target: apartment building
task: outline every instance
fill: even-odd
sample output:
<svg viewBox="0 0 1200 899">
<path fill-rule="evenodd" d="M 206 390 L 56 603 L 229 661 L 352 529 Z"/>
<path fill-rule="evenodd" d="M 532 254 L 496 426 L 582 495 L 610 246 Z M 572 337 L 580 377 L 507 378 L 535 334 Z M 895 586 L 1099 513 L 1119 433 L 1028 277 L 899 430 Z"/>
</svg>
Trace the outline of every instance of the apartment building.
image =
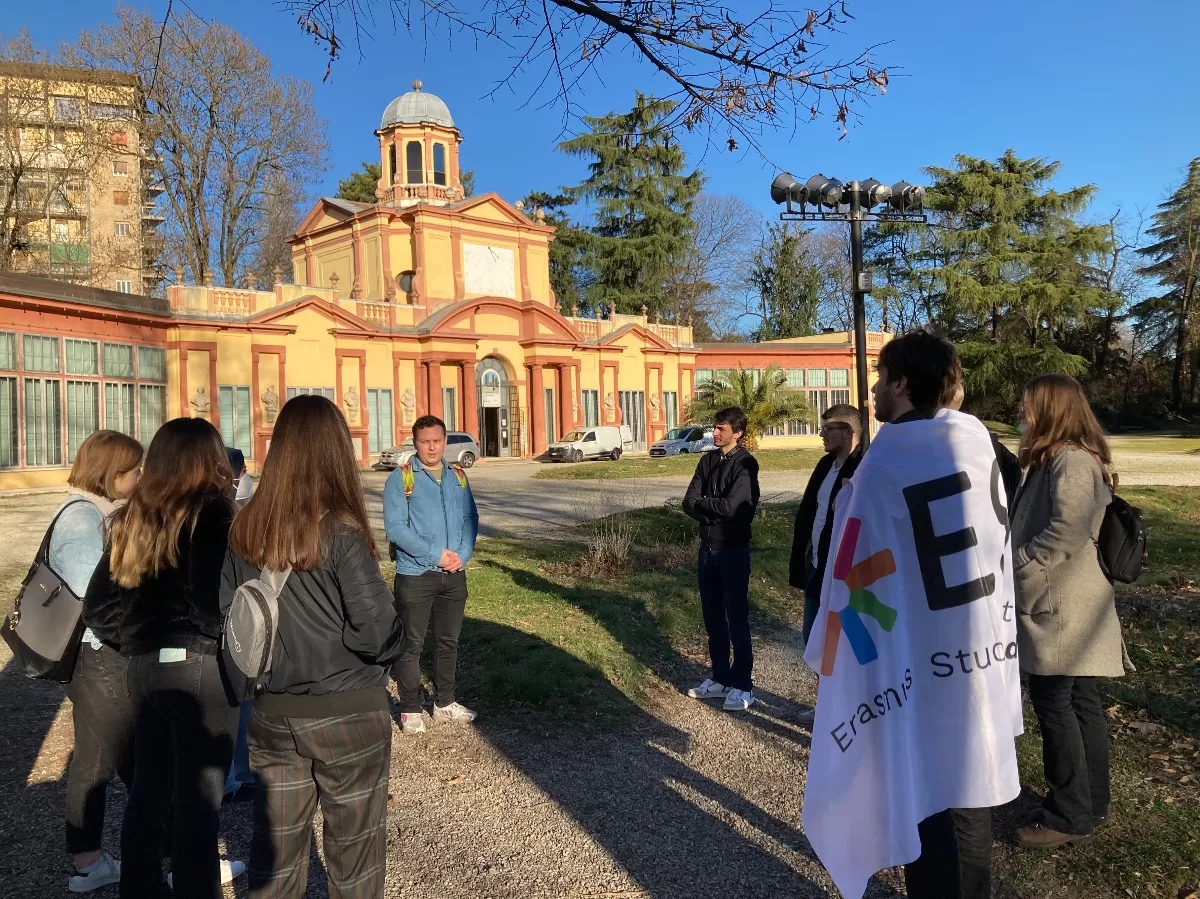
<svg viewBox="0 0 1200 899">
<path fill-rule="evenodd" d="M 145 144 L 145 118 L 136 77 L 123 73 L 19 62 L 0 62 L 0 269 L 124 293 L 150 293 L 159 280 L 156 264 L 162 245 L 155 229 L 163 219 L 155 214 L 155 199 L 161 192 Z"/>
</svg>

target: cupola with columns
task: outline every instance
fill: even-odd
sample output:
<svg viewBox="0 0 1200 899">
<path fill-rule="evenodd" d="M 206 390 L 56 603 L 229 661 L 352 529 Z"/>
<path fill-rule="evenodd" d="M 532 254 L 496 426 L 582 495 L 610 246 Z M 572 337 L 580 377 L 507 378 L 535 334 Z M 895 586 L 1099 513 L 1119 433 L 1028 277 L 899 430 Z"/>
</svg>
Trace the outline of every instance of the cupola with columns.
<svg viewBox="0 0 1200 899">
<path fill-rule="evenodd" d="M 445 103 L 437 96 L 422 91 L 422 81 L 413 80 L 413 90 L 393 100 L 384 111 L 380 127 L 375 133 L 379 139 L 381 158 L 381 176 L 375 193 L 381 203 L 401 207 L 423 204 L 442 205 L 463 199 L 464 193 L 460 178 L 458 146 L 462 138 Z"/>
</svg>

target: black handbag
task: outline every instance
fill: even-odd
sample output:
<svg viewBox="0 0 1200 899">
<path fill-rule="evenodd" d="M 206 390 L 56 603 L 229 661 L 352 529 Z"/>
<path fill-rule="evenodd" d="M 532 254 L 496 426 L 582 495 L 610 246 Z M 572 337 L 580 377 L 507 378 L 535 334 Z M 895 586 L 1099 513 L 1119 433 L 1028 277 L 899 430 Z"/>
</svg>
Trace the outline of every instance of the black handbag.
<svg viewBox="0 0 1200 899">
<path fill-rule="evenodd" d="M 44 536 L 34 561 L 22 584 L 14 609 L 6 618 L 0 630 L 0 635 L 11 649 L 15 664 L 30 678 L 65 683 L 71 680 L 85 627 L 82 620 L 83 602 L 51 568 L 48 562 L 48 551 L 53 530 L 66 505 L 52 521 Z"/>
<path fill-rule="evenodd" d="M 1132 506 L 1116 494 L 1119 481 L 1115 472 L 1112 476 L 1112 499 L 1105 511 L 1096 544 L 1099 563 L 1103 573 L 1110 582 L 1134 583 L 1149 566 L 1147 545 L 1148 541 L 1147 529 L 1139 509 Z"/>
</svg>

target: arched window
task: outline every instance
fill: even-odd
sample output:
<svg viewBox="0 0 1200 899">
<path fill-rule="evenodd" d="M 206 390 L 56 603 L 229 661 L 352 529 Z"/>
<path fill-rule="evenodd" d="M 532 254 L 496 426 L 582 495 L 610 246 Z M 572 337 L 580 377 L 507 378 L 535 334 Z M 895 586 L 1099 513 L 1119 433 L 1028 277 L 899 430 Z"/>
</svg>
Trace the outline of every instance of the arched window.
<svg viewBox="0 0 1200 899">
<path fill-rule="evenodd" d="M 434 184 L 444 186 L 447 184 L 446 164 L 446 149 L 444 144 L 438 143 L 433 144 L 433 180 Z"/>
<path fill-rule="evenodd" d="M 420 184 L 424 182 L 423 169 L 423 144 L 418 141 L 409 141 L 406 146 L 407 184 Z"/>
<path fill-rule="evenodd" d="M 394 185 L 396 182 L 396 166 L 397 162 L 396 157 L 396 148 L 394 143 L 389 146 L 389 184 Z"/>
</svg>

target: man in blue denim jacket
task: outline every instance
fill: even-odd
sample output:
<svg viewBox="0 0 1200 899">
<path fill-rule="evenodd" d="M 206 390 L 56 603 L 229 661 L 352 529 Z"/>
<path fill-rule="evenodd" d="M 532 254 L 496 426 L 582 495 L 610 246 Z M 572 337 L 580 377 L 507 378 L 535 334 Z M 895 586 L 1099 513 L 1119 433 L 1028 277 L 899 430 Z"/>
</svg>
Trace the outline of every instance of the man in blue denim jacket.
<svg viewBox="0 0 1200 899">
<path fill-rule="evenodd" d="M 406 632 L 403 650 L 392 671 L 398 686 L 403 734 L 424 733 L 419 662 L 431 615 L 435 640 L 433 720 L 470 723 L 477 714 L 455 700 L 455 676 L 459 639 L 467 597 L 465 569 L 473 553 L 478 531 L 478 511 L 463 469 L 448 464 L 441 458 L 446 444 L 446 429 L 443 420 L 427 414 L 413 424 L 414 458 L 390 474 L 383 495 L 384 525 L 396 559 L 395 593 L 398 613 Z"/>
</svg>

